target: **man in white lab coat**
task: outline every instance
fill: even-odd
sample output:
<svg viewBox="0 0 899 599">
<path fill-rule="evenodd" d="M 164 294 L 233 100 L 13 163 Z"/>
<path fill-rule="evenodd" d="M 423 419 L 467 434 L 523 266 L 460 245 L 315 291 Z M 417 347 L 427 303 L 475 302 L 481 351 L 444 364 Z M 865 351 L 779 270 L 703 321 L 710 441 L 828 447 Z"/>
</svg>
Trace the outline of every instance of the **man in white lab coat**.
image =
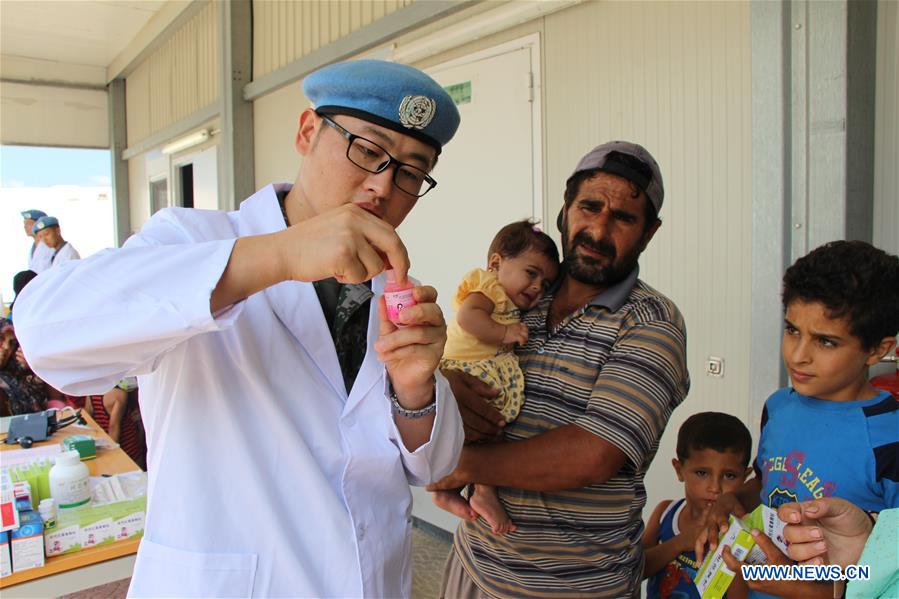
<svg viewBox="0 0 899 599">
<path fill-rule="evenodd" d="M 445 324 L 432 287 L 415 287 L 416 306 L 404 309 L 402 329 L 387 321 L 382 297 L 386 259 L 403 282 L 410 260 L 395 230 L 422 194 L 435 184 L 428 172 L 460 123 L 457 109 L 440 86 L 415 68 L 379 61 L 357 61 L 329 66 L 305 78 L 304 91 L 315 106 L 301 112 L 294 146 L 305 159 L 294 183 L 264 187 L 231 213 L 174 208 L 158 212 L 124 247 L 55 268 L 33 281 L 16 302 L 16 330 L 32 368 L 56 387 L 76 395 L 106 391 L 125 375 L 139 374 L 142 413 L 147 431 L 149 488 L 147 522 L 130 589 L 131 596 L 272 596 L 397 597 L 410 595 L 411 496 L 408 485 L 435 482 L 455 467 L 462 442 L 461 422 L 452 392 L 437 370 L 445 339 Z"/>
</svg>

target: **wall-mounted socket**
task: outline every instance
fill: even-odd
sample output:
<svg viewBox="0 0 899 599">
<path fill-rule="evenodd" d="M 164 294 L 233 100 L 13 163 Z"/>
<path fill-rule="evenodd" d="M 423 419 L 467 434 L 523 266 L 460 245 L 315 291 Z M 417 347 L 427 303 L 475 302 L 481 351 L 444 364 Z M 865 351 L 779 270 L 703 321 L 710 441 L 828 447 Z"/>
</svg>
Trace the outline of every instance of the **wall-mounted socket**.
<svg viewBox="0 0 899 599">
<path fill-rule="evenodd" d="M 706 368 L 706 374 L 711 377 L 720 378 L 724 377 L 724 361 L 721 357 L 711 356 L 707 359 Z"/>
</svg>

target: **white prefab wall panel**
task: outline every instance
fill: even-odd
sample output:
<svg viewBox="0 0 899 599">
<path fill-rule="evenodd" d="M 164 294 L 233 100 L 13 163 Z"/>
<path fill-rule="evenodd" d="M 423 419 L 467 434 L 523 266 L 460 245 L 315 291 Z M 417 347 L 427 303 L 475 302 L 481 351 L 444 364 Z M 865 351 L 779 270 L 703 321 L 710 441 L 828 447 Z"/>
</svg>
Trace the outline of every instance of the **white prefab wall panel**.
<svg viewBox="0 0 899 599">
<path fill-rule="evenodd" d="M 267 0 L 253 3 L 254 55 L 253 73 L 254 79 L 258 79 L 320 48 L 412 3 L 414 0 Z"/>
<path fill-rule="evenodd" d="M 132 146 L 218 100 L 218 37 L 216 23 L 216 11 L 220 3 L 211 2 L 204 8 L 141 64 L 127 77 L 126 88 L 128 145 Z"/>
<path fill-rule="evenodd" d="M 271 183 L 282 182 L 293 182 L 298 172 L 301 159 L 294 146 L 300 114 L 310 103 L 302 94 L 301 81 L 283 87 L 254 101 L 254 131 L 255 139 L 254 156 L 256 189 Z"/>
<path fill-rule="evenodd" d="M 129 196 L 131 227 L 131 233 L 139 231 L 149 218 L 150 214 L 149 188 L 147 182 L 148 177 L 147 162 L 143 155 L 128 160 L 129 178 Z"/>
<path fill-rule="evenodd" d="M 546 17 L 544 87 L 547 200 L 552 215 L 561 208 L 564 183 L 580 156 L 604 140 L 627 139 L 645 145 L 659 161 L 665 184 L 665 202 L 660 215 L 664 224 L 640 259 L 642 279 L 674 300 L 685 316 L 688 333 L 688 363 L 692 381 L 691 393 L 670 421 L 646 483 L 651 511 L 655 501 L 681 494 L 670 466 L 678 426 L 692 413 L 711 410 L 734 414 L 756 431 L 758 423 L 748 422 L 751 238 L 751 96 L 749 3 L 719 2 L 589 2 Z M 724 358 L 724 378 L 711 378 L 704 373 L 708 356 Z"/>
<path fill-rule="evenodd" d="M 893 254 L 899 254 L 899 40 L 899 3 L 893 0 L 881 0 L 878 4 L 876 87 L 874 198 L 873 242 L 877 246 Z"/>
<path fill-rule="evenodd" d="M 109 148 L 107 94 L 105 90 L 96 90 L 20 84 L 7 82 L 0 84 L 0 144 L 96 148 Z"/>
</svg>

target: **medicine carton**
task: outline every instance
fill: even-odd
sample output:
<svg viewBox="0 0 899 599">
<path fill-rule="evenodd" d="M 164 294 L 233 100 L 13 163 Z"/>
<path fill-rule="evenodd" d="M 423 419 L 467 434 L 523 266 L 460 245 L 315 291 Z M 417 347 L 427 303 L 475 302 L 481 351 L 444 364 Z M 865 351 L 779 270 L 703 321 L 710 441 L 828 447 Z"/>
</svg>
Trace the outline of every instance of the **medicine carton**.
<svg viewBox="0 0 899 599">
<path fill-rule="evenodd" d="M 79 514 L 80 542 L 82 549 L 113 542 L 113 520 L 105 510 L 97 509 L 87 509 Z"/>
<path fill-rule="evenodd" d="M 44 532 L 46 555 L 49 557 L 82 550 L 80 542 L 81 536 L 78 515 L 65 512 L 58 517 L 56 526 L 48 529 Z"/>
<path fill-rule="evenodd" d="M 113 523 L 112 528 L 116 541 L 124 540 L 129 538 L 143 536 L 146 507 L 146 498 L 142 497 L 134 500 L 120 502 L 113 505 Z"/>
<path fill-rule="evenodd" d="M 42 567 L 44 563 L 44 547 L 43 526 L 39 513 L 30 510 L 19 512 L 20 527 L 11 533 L 11 558 L 13 573 L 33 568 Z"/>
<path fill-rule="evenodd" d="M 762 532 L 786 555 L 788 544 L 784 535 L 784 529 L 786 525 L 777 515 L 777 511 L 761 503 L 754 511 L 743 519 L 744 524 L 748 527 L 757 529 Z"/>
<path fill-rule="evenodd" d="M 12 572 L 9 538 L 9 532 L 3 530 L 0 534 L 0 577 L 9 576 Z"/>
<path fill-rule="evenodd" d="M 724 546 L 729 546 L 735 558 L 748 563 L 759 563 L 765 559 L 764 553 L 755 546 L 755 542 L 750 533 L 751 528 L 738 518 L 730 514 L 729 521 L 729 528 L 719 539 L 718 546 L 714 552 L 706 555 L 698 571 L 694 582 L 702 599 L 722 599 L 735 575 L 726 565 L 723 559 L 722 552 Z"/>
<path fill-rule="evenodd" d="M 96 458 L 96 442 L 92 436 L 80 434 L 69 436 L 63 439 L 63 445 L 64 451 L 76 450 L 80 457 L 81 461 L 91 460 Z"/>
<path fill-rule="evenodd" d="M 7 531 L 15 529 L 19 527 L 19 514 L 16 508 L 16 501 L 13 490 L 13 483 L 8 477 L 0 476 L 0 531 Z"/>
</svg>

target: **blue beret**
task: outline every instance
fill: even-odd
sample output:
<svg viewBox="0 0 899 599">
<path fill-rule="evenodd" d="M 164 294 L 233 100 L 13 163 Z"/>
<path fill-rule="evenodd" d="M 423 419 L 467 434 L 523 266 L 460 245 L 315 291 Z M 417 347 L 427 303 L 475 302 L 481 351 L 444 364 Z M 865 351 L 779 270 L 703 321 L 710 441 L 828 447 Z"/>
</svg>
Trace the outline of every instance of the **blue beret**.
<svg viewBox="0 0 899 599">
<path fill-rule="evenodd" d="M 59 226 L 58 218 L 51 216 L 41 216 L 35 223 L 32 228 L 32 232 L 35 234 L 39 231 L 49 227 Z"/>
<path fill-rule="evenodd" d="M 357 117 L 413 137 L 436 148 L 438 152 L 453 137 L 460 123 L 460 115 L 451 97 L 437 82 L 421 71 L 407 65 L 379 60 L 356 60 L 329 65 L 307 76 L 303 83 L 303 91 L 319 114 L 344 114 Z"/>
<path fill-rule="evenodd" d="M 30 210 L 26 210 L 21 212 L 23 219 L 37 220 L 42 217 L 46 216 L 46 213 L 40 210 L 32 209 Z"/>
</svg>

